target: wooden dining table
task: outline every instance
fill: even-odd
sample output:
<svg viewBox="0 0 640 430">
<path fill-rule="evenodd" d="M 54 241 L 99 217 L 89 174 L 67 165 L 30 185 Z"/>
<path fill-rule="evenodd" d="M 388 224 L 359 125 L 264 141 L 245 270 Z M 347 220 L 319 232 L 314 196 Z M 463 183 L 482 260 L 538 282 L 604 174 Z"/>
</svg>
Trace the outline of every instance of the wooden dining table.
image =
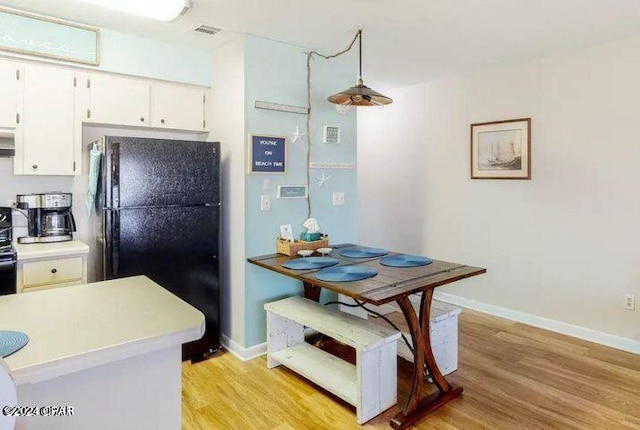
<svg viewBox="0 0 640 430">
<path fill-rule="evenodd" d="M 463 388 L 450 383 L 441 372 L 437 365 L 431 346 L 429 329 L 431 305 L 435 287 L 485 273 L 487 269 L 437 260 L 427 265 L 407 268 L 391 267 L 380 264 L 381 257 L 361 258 L 350 258 L 341 256 L 340 252 L 346 248 L 359 246 L 354 244 L 332 245 L 333 249 L 328 256 L 335 258 L 340 262 L 335 266 L 345 266 L 358 264 L 377 269 L 377 276 L 358 281 L 344 282 L 328 282 L 319 280 L 315 276 L 318 270 L 294 270 L 283 267 L 284 263 L 292 259 L 303 257 L 274 254 L 248 258 L 250 263 L 302 281 L 306 298 L 318 302 L 322 288 L 353 298 L 359 302 L 378 306 L 392 302 L 397 302 L 406 320 L 410 332 L 414 355 L 411 389 L 403 410 L 391 418 L 390 425 L 396 429 L 403 429 L 413 424 L 429 413 L 462 394 Z M 426 376 L 431 378 L 437 389 L 433 394 L 423 395 L 422 390 Z M 414 294 L 421 294 L 419 311 L 417 315 L 408 297 Z M 390 251 L 388 255 L 400 254 Z"/>
</svg>

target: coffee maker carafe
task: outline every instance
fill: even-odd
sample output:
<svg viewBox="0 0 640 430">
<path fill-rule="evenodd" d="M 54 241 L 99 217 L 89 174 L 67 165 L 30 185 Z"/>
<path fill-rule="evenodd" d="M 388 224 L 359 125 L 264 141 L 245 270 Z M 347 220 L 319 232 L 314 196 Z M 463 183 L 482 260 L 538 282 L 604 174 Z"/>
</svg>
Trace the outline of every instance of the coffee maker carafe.
<svg viewBox="0 0 640 430">
<path fill-rule="evenodd" d="M 71 211 L 72 201 L 72 195 L 68 193 L 54 192 L 50 193 L 17 195 L 17 207 L 27 211 L 28 223 L 28 236 L 19 237 L 17 242 L 22 244 L 33 243 L 44 243 L 69 241 L 73 240 L 73 234 L 76 230 L 75 221 Z"/>
</svg>

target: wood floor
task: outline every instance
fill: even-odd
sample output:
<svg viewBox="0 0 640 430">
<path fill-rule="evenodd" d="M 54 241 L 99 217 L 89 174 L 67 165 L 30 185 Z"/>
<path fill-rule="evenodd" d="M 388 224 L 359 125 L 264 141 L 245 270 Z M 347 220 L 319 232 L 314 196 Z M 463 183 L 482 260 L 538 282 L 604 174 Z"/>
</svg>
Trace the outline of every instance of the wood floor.
<svg viewBox="0 0 640 430">
<path fill-rule="evenodd" d="M 460 317 L 459 336 L 459 369 L 448 377 L 451 381 L 464 387 L 464 394 L 419 422 L 415 429 L 467 430 L 474 429 L 625 429 L 640 430 L 640 356 L 627 353 L 472 311 L 464 310 Z M 243 363 L 229 353 L 223 352 L 214 358 L 194 365 L 184 363 L 183 369 L 183 430 L 246 430 L 387 429 L 390 416 L 398 410 L 398 405 L 362 426 L 356 424 L 353 408 L 283 368 L 267 369 L 265 356 Z M 404 403 L 410 371 L 409 364 L 399 358 L 399 405 Z"/>
</svg>

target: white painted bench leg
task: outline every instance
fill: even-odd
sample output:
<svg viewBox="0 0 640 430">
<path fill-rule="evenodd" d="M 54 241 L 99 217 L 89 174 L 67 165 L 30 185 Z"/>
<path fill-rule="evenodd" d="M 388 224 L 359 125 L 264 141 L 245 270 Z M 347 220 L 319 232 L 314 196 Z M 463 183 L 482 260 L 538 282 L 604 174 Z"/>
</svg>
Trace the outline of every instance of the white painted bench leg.
<svg viewBox="0 0 640 430">
<path fill-rule="evenodd" d="M 397 403 L 397 341 L 394 340 L 383 345 L 379 348 L 368 351 L 356 350 L 357 370 L 357 387 L 358 387 L 356 408 L 357 422 L 361 425 Z"/>
<path fill-rule="evenodd" d="M 274 368 L 281 364 L 272 358 L 270 354 L 304 342 L 304 326 L 294 321 L 267 311 L 267 362 L 268 368 Z"/>
</svg>

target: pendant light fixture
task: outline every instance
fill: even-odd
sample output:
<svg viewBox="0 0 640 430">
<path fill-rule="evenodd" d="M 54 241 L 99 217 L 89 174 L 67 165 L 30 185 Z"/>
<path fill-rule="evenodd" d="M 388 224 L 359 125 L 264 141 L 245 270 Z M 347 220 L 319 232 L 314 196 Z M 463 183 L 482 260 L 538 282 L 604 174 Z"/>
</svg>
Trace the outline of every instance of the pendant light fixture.
<svg viewBox="0 0 640 430">
<path fill-rule="evenodd" d="M 173 21 L 183 14 L 191 5 L 191 0 L 157 0 L 153 1 L 147 0 L 83 0 L 86 2 L 95 4 L 104 7 L 161 21 L 168 22 Z"/>
<path fill-rule="evenodd" d="M 328 97 L 328 101 L 335 104 L 347 106 L 382 106 L 392 103 L 392 99 L 381 94 L 364 85 L 362 77 L 362 29 L 359 29 L 357 35 L 359 39 L 359 76 L 356 85 L 332 96 Z"/>
</svg>

